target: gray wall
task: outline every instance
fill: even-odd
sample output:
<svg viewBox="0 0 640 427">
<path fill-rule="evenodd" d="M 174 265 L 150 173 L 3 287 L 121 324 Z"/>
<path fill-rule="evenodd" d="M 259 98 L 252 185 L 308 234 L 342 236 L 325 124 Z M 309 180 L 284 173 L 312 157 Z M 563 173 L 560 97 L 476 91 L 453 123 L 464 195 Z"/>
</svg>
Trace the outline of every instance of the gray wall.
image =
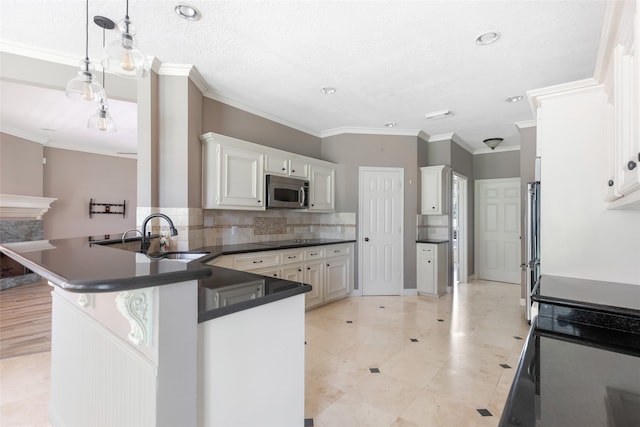
<svg viewBox="0 0 640 427">
<path fill-rule="evenodd" d="M 495 179 L 520 177 L 520 152 L 517 150 L 511 151 L 497 152 L 482 154 L 477 154 L 473 156 L 473 171 L 474 179 Z"/>
<path fill-rule="evenodd" d="M 45 239 L 92 236 L 108 234 L 121 234 L 126 230 L 135 227 L 137 202 L 135 185 L 136 179 L 136 160 L 53 148 L 45 148 L 44 152 L 47 162 L 44 166 L 44 196 L 58 198 L 44 217 L 45 231 L 44 235 Z M 127 212 L 124 218 L 120 215 L 95 215 L 89 219 L 88 209 L 91 197 L 97 202 L 120 203 L 126 200 Z"/>
<path fill-rule="evenodd" d="M 417 188 L 418 177 L 417 154 L 417 138 L 412 136 L 366 135 L 360 134 L 343 134 L 322 139 L 322 159 L 338 163 L 336 174 L 336 212 L 358 212 L 359 176 L 359 166 L 365 166 L 396 167 L 404 169 L 404 273 L 405 289 L 416 289 L 416 236 Z"/>
<path fill-rule="evenodd" d="M 222 103 L 205 97 L 203 101 L 203 133 L 212 132 L 290 152 L 315 158 L 321 159 L 321 153 L 320 138 L 314 136 Z"/>
<path fill-rule="evenodd" d="M 43 196 L 43 171 L 42 167 L 43 149 L 43 145 L 10 135 L 4 133 L 0 133 L 0 193 L 21 195 L 28 196 Z"/>
</svg>

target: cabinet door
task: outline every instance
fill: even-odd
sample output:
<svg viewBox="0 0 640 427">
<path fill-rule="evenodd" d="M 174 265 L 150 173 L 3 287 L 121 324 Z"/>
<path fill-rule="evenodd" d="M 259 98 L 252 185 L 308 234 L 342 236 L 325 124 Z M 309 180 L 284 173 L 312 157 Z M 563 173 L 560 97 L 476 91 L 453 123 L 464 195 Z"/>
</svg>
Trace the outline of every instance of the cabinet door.
<svg viewBox="0 0 640 427">
<path fill-rule="evenodd" d="M 304 276 L 303 283 L 311 285 L 312 289 L 311 291 L 305 294 L 306 304 L 307 308 L 323 303 L 324 287 L 324 279 L 323 270 L 324 261 L 318 260 L 319 261 L 308 262 L 304 264 L 303 270 Z"/>
<path fill-rule="evenodd" d="M 421 167 L 421 214 L 426 215 L 442 215 L 448 213 L 449 187 L 448 182 L 449 170 L 446 166 L 442 166 Z"/>
<path fill-rule="evenodd" d="M 289 161 L 289 172 L 290 176 L 298 178 L 303 178 L 305 179 L 309 177 L 309 163 L 299 160 L 293 159 Z"/>
<path fill-rule="evenodd" d="M 621 44 L 614 50 L 614 79 L 615 101 L 615 135 L 618 157 L 616 184 L 618 194 L 627 195 L 634 191 L 640 189 L 640 145 L 638 115 L 640 109 L 638 105 L 638 75 L 635 52 Z"/>
<path fill-rule="evenodd" d="M 310 186 L 309 195 L 310 199 L 309 206 L 309 211 L 335 211 L 334 192 L 334 187 L 335 171 L 336 170 L 317 165 L 310 165 Z"/>
<path fill-rule="evenodd" d="M 255 151 L 234 147 L 224 144 L 218 144 L 218 190 L 215 204 L 220 207 L 231 207 L 248 208 L 260 210 L 264 210 L 264 175 L 263 154 Z"/>
<path fill-rule="evenodd" d="M 324 300 L 327 301 L 346 296 L 349 292 L 349 286 L 350 264 L 348 256 L 339 256 L 341 257 L 330 258 L 326 259 L 324 273 L 325 277 L 324 288 Z"/>
<path fill-rule="evenodd" d="M 268 268 L 263 268 L 252 270 L 247 271 L 254 274 L 256 274 L 277 278 L 281 278 L 282 272 L 282 270 L 278 267 L 266 267 Z"/>
<path fill-rule="evenodd" d="M 265 154 L 265 173 L 270 174 L 283 176 L 287 176 L 289 173 L 289 166 L 288 161 L 286 158 L 269 154 Z"/>
<path fill-rule="evenodd" d="M 422 244 L 417 244 L 417 289 L 419 294 L 423 294 L 436 295 L 436 252 L 434 245 Z"/>
<path fill-rule="evenodd" d="M 300 283 L 303 282 L 304 276 L 303 264 L 298 264 L 296 265 L 290 265 L 282 268 L 282 279 Z"/>
</svg>

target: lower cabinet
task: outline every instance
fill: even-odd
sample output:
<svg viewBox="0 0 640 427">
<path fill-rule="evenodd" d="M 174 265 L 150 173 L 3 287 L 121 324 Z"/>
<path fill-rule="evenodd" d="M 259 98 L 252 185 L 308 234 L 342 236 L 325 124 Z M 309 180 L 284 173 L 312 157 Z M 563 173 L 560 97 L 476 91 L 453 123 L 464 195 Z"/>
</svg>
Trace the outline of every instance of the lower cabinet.
<svg viewBox="0 0 640 427">
<path fill-rule="evenodd" d="M 419 294 L 431 296 L 440 296 L 446 293 L 447 281 L 447 244 L 437 244 L 417 243 L 417 290 Z"/>
<path fill-rule="evenodd" d="M 346 296 L 353 290 L 353 243 L 327 245 L 277 251 L 264 251 L 257 253 L 250 253 L 221 256 L 212 261 L 212 265 L 239 270 L 311 285 L 313 290 L 305 294 L 306 308 L 311 308 Z"/>
</svg>

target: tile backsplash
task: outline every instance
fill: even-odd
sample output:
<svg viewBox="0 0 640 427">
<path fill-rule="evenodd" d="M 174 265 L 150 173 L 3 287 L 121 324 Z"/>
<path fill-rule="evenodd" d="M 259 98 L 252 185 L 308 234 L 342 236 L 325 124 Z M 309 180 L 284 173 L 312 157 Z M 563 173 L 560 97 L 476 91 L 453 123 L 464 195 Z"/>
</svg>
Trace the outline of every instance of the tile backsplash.
<svg viewBox="0 0 640 427">
<path fill-rule="evenodd" d="M 417 215 L 418 240 L 427 239 L 449 239 L 449 215 Z"/>
<path fill-rule="evenodd" d="M 204 245 L 219 245 L 297 239 L 323 238 L 334 239 L 355 239 L 356 233 L 356 214 L 348 212 L 336 213 L 306 213 L 282 210 L 276 210 L 256 212 L 248 211 L 204 210 L 203 217 Z"/>
</svg>

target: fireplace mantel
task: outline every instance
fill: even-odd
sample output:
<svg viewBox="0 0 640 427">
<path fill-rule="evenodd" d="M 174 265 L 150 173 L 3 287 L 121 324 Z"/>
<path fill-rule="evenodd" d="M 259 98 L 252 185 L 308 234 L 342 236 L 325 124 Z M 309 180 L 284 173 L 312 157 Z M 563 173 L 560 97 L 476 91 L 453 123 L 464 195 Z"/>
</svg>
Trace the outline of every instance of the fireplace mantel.
<svg viewBox="0 0 640 427">
<path fill-rule="evenodd" d="M 39 219 L 49 210 L 51 203 L 58 199 L 43 197 L 6 194 L 0 194 L 0 218 L 3 219 L 16 218 Z"/>
</svg>

